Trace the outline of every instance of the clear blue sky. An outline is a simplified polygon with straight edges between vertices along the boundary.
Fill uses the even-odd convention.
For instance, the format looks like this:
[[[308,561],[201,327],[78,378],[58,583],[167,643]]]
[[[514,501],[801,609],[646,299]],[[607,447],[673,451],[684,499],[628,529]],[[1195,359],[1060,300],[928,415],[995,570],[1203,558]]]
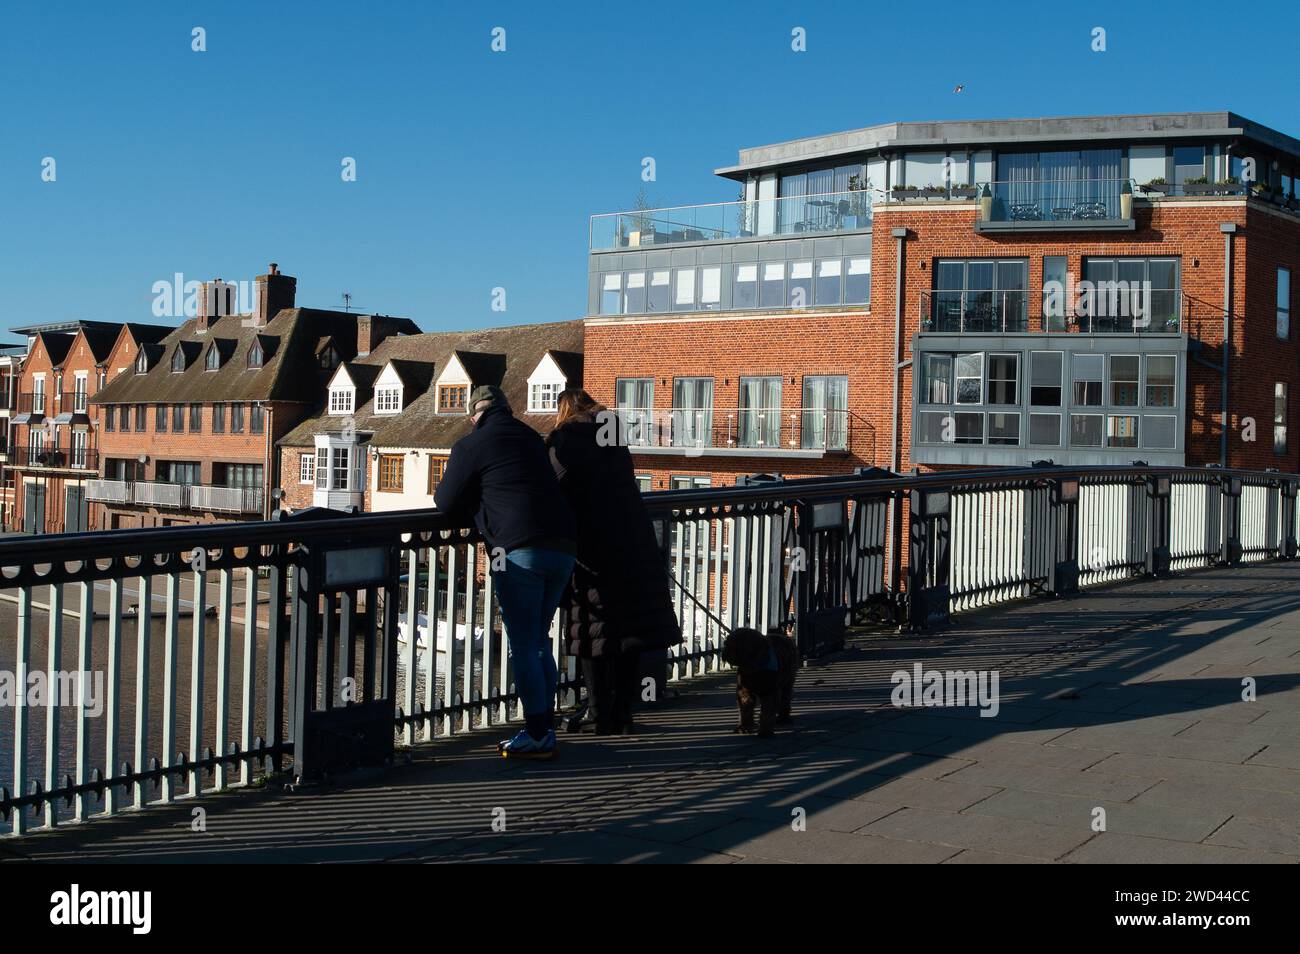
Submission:
[[[150,321],[153,283],[181,271],[189,278],[249,279],[273,260],[298,278],[300,304],[336,308],[345,289],[362,309],[409,316],[429,331],[572,318],[584,313],[588,215],[631,207],[641,186],[641,157],[655,157],[658,181],[643,185],[657,205],[731,200],[738,189],[710,171],[736,161],[737,148],[888,121],[1229,109],[1294,135],[1300,133],[1295,5],[1264,0],[1244,15],[1207,2],[916,4],[894,7],[855,3],[454,3],[395,0],[245,2],[241,0],[11,3],[0,9],[0,327],[75,317]],[[359,181],[341,182],[340,161],[355,156]],[[190,51],[194,26],[206,28],[208,52]],[[806,28],[808,52],[791,51],[791,29]],[[491,52],[491,29],[506,28],[506,53]],[[1107,52],[1090,50],[1094,26],[1107,29]],[[506,288],[508,311],[491,311],[491,290]],[[41,160],[57,160],[57,182],[41,182]]]

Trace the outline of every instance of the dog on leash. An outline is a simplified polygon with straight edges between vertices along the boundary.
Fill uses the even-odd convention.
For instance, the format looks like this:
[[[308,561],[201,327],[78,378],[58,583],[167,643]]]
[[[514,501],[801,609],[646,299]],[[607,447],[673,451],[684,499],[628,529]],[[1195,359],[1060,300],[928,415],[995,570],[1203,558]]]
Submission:
[[[754,714],[756,702],[762,707],[757,729],[757,735],[764,738],[773,736],[775,724],[786,725],[792,723],[791,704],[795,677],[798,666],[798,651],[794,641],[775,626],[765,635],[752,628],[742,627],[733,630],[725,640],[722,651],[723,660],[738,670],[736,695],[740,721],[733,732],[746,734],[755,733]]]

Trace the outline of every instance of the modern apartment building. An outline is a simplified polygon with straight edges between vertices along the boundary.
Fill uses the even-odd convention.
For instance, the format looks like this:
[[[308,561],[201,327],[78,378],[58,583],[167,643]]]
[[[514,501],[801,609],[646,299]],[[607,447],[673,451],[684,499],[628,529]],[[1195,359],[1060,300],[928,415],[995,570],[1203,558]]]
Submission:
[[[1032,461],[1189,463],[1297,469],[1300,453],[1290,422],[1300,375],[1300,357],[1290,325],[1293,274],[1300,265],[1300,141],[1229,112],[1018,120],[896,123],[748,149],[716,174],[736,182],[738,202],[594,215],[591,224],[586,352],[588,388],[628,419],[639,469],[654,488],[730,481],[738,474],[764,471],[800,476],[874,465],[892,468],[1009,465]]]
[[[465,408],[473,388],[488,384],[502,387],[516,415],[544,435],[554,426],[556,399],[565,388],[583,386],[583,322],[575,321],[388,338],[370,354],[338,365],[324,389],[319,407],[279,440],[284,508],[316,506],[377,512],[433,506],[433,495],[455,440],[469,433],[472,426]]]
[[[89,498],[99,504],[98,529],[266,518],[277,506],[280,459],[274,444],[319,402],[326,383],[342,363],[369,353],[389,336],[418,333],[418,328],[407,319],[296,307],[296,278],[281,274],[273,263],[267,273],[254,279],[252,312],[236,313],[234,287],[218,279],[204,285],[197,301],[197,314],[162,339],[141,345],[128,369],[111,380],[90,402],[101,415],[98,476],[88,484]]]
[[[144,341],[156,341],[171,330],[162,326],[83,321],[14,330],[27,334],[29,345],[16,383],[17,409],[10,419],[12,435],[8,466],[14,482],[13,505],[7,527],[31,533],[76,532],[96,526],[88,488],[99,472],[99,425],[89,400],[104,388],[111,375],[115,355]]]

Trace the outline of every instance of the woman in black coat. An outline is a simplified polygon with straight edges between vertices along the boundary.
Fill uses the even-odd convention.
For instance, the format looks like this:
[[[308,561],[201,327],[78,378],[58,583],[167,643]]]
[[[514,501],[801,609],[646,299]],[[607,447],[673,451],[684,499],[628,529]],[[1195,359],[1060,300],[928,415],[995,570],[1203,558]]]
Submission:
[[[588,690],[588,718],[595,722],[598,735],[629,730],[633,703],[637,693],[638,662],[641,653],[677,645],[682,639],[673,604],[667,567],[635,478],[631,457],[615,415],[593,400],[584,390],[563,391],[558,400],[557,425],[546,440],[554,469],[577,522],[577,560],[568,596],[568,651],[581,659]]]

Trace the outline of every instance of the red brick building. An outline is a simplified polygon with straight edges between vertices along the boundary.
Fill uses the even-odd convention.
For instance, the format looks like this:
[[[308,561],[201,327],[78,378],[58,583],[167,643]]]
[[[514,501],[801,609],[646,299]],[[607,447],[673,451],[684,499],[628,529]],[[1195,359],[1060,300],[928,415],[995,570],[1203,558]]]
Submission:
[[[717,172],[741,184],[741,202],[593,216],[586,344],[588,387],[597,398],[618,407],[632,426],[638,468],[656,489],[765,471],[800,477],[870,465],[895,468],[1010,465],[1048,458],[1063,463],[1152,462],[1300,469],[1300,442],[1291,423],[1300,375],[1300,355],[1289,323],[1300,250],[1296,176],[1300,173],[1300,141],[1229,113],[943,123],[899,123],[741,151],[739,164]]]
[[[102,463],[97,479],[89,483],[89,497],[99,504],[97,527],[103,529],[265,518],[276,508],[280,478],[276,442],[319,402],[327,381],[340,364],[370,352],[387,337],[419,331],[410,320],[296,307],[296,278],[283,275],[275,265],[254,280],[253,312],[234,314],[232,287],[218,279],[203,286],[197,315],[160,340],[140,346],[127,370],[116,377],[91,402],[102,415],[99,450]]]

